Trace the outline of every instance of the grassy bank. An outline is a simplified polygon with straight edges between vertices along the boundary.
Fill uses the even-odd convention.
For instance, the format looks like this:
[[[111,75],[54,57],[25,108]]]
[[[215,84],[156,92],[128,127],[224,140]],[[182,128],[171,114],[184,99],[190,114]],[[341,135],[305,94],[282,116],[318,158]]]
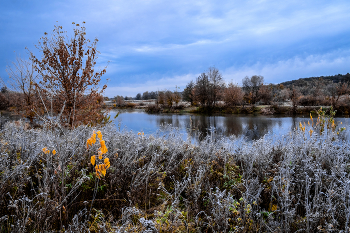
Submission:
[[[348,231],[350,222],[350,142],[342,140],[342,131],[329,119],[321,116],[319,123],[313,125],[300,125],[298,130],[285,137],[273,140],[263,139],[249,143],[240,143],[233,138],[216,141],[207,138],[197,145],[193,145],[186,141],[175,131],[162,137],[117,131],[113,125],[97,128],[82,126],[72,130],[55,128],[29,129],[24,122],[8,122],[1,132],[0,189],[0,232],[44,232],[60,230],[70,232],[141,232],[147,230],[151,232],[310,232]],[[329,129],[320,134],[329,125]]]
[[[329,106],[298,106],[294,111],[293,107],[288,106],[272,105],[261,105],[256,106],[252,105],[240,106],[236,106],[232,107],[223,105],[221,106],[216,106],[211,108],[203,107],[192,108],[184,109],[184,112],[204,114],[244,114],[267,115],[293,115],[297,114],[302,115],[307,115],[311,112],[315,112],[322,107],[323,109],[328,110],[332,108]],[[346,107],[342,106],[337,109],[336,116],[349,116],[350,110]]]

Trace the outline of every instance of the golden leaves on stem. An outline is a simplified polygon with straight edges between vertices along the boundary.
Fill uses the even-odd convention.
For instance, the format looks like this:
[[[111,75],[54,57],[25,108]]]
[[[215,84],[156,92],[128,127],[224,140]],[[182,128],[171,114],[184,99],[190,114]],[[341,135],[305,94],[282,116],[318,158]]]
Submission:
[[[106,141],[102,140],[102,135],[101,131],[96,131],[98,132],[93,131],[93,133],[91,137],[87,140],[87,149],[92,146],[96,143],[96,135],[99,140],[100,144],[100,148],[98,150],[98,159],[97,161],[96,155],[91,156],[91,164],[96,167],[95,168],[96,175],[99,179],[104,176],[106,175],[106,171],[110,166],[110,162],[108,157],[102,158],[104,157],[102,156],[108,152],[107,146],[106,148],[105,142]]]
[[[44,147],[43,149],[42,147],[42,151],[45,153],[43,154],[49,154],[50,152],[51,151],[46,148],[48,147]],[[53,149],[52,152],[53,155],[57,155],[55,154],[57,153],[55,149]]]

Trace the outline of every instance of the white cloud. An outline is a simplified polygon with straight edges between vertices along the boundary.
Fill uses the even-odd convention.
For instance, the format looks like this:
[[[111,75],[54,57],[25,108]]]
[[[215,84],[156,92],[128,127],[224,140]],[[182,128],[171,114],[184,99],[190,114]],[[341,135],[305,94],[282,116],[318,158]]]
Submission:
[[[180,76],[166,77],[155,80],[148,81],[143,83],[132,84],[122,84],[119,86],[109,86],[105,91],[104,95],[109,97],[113,97],[117,95],[128,96],[135,97],[137,93],[142,93],[146,91],[157,91],[168,90],[175,91],[176,87],[181,88],[177,90],[182,91],[190,81],[195,79],[199,74],[186,74]]]
[[[273,63],[266,63],[258,62],[250,66],[236,67],[232,67],[220,70],[226,83],[232,82],[240,85],[242,84],[242,80],[245,76],[260,75],[264,76],[266,83],[278,83],[303,78],[341,74],[345,74],[350,72],[349,63],[350,65],[350,49],[348,50],[338,50],[328,53],[311,55],[303,57],[299,56]],[[169,90],[175,90],[175,86],[180,87],[182,91],[191,80],[195,81],[199,74],[192,73],[188,74],[169,76],[162,78],[155,79],[141,83],[131,84],[121,84],[118,86],[111,86],[106,89],[105,95],[111,97],[118,95],[129,96],[136,96],[137,93],[142,93],[146,91]]]
[[[337,50],[330,53],[311,55],[304,57],[295,57],[285,60],[279,61],[275,63],[265,64],[259,62],[251,66],[247,66],[239,68],[233,67],[228,68],[223,71],[223,76],[227,82],[233,81],[235,83],[241,84],[242,80],[245,76],[260,75],[264,76],[266,83],[279,83],[285,81],[293,80],[301,78],[324,76],[339,74],[345,74],[350,72],[349,63],[350,65],[350,49],[348,50]]]

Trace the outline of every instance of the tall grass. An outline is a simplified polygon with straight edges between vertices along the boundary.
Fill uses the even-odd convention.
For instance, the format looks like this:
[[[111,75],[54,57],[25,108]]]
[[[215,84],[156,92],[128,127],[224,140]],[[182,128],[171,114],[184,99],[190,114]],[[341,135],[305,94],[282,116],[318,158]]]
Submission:
[[[113,124],[98,128],[83,126],[70,130],[45,126],[41,129],[28,129],[22,121],[6,123],[1,133],[0,164],[0,232],[47,232],[60,230],[70,232],[247,232],[348,232],[350,223],[350,142],[342,139],[342,132],[336,130],[320,131],[321,124],[312,126],[302,125],[297,130],[277,140],[264,138],[251,142],[237,141],[233,138],[213,139],[209,136],[196,145],[184,140],[175,131],[164,136],[145,135],[124,131],[117,131]],[[108,168],[102,176],[91,163],[91,157],[97,153],[99,147],[87,147],[87,140],[100,129],[105,143],[104,157],[109,158]],[[309,128],[314,130],[311,134]]]

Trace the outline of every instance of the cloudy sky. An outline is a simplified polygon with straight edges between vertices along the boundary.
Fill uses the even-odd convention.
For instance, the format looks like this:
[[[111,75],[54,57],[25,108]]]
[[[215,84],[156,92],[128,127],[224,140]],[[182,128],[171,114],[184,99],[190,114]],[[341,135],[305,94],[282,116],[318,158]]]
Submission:
[[[6,82],[7,77],[6,68],[17,56],[28,57],[25,47],[36,54],[41,55],[35,46],[44,32],[50,33],[58,22],[70,35],[74,27],[73,22],[80,23],[85,21],[87,36],[93,40],[96,36],[99,40],[97,47],[101,53],[98,59],[98,67],[102,68],[108,64],[107,71],[103,78],[103,83],[109,79],[105,95],[111,97],[118,95],[135,96],[138,92],[162,90],[175,90],[176,85],[183,89],[189,81],[195,80],[198,75],[213,66],[219,69],[226,81],[240,84],[245,76],[263,75],[266,83],[278,83],[289,80],[313,76],[323,76],[350,73],[350,0],[306,0],[300,1],[292,0],[278,1],[258,0],[254,1],[228,0],[213,1],[202,0],[198,1],[180,0],[175,1],[155,0],[62,0],[42,1],[30,0],[10,0],[0,2],[0,76]]]

